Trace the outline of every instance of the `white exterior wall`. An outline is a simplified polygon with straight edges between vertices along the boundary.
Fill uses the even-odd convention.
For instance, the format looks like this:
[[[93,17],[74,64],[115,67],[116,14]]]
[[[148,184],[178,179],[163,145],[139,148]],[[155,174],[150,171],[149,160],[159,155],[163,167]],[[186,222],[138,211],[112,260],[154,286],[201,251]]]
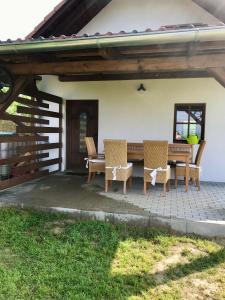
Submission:
[[[145,139],[165,139],[172,143],[173,137],[174,107],[174,103],[206,103],[206,121],[205,136],[207,143],[202,162],[202,179],[208,181],[225,182],[225,140],[224,136],[225,122],[225,89],[214,80],[210,78],[204,79],[176,79],[116,81],[96,82],[64,83],[58,81],[57,77],[47,75],[39,85],[40,89],[60,96],[68,100],[99,99],[99,151],[103,151],[103,139],[108,138],[121,138],[126,139],[131,142],[139,142]],[[65,116],[64,119],[63,147],[64,165],[65,166],[66,141],[65,130]],[[142,81],[148,91],[143,93],[137,92],[137,87]],[[51,122],[51,126],[55,125]]]
[[[190,0],[113,0],[80,31],[80,34],[94,34],[97,32],[104,33],[108,32],[131,31],[135,29],[139,31],[143,31],[149,28],[154,30],[163,25],[169,25],[200,22],[205,24],[218,25],[220,21]]]
[[[147,88],[145,94],[138,93],[136,89],[140,81],[122,81],[67,83],[58,82],[57,77],[45,76],[39,86],[41,90],[55,94],[69,100],[84,99],[99,99],[99,151],[103,150],[103,138],[124,138],[129,141],[138,142],[144,139],[166,139],[172,142],[173,136],[174,103],[202,102],[207,104],[206,111],[206,121],[205,136],[207,144],[203,159],[203,165],[202,180],[225,181],[225,140],[224,136],[225,122],[225,90],[213,79],[187,79],[153,80],[142,80]],[[142,31],[148,28],[157,29],[163,25],[190,23],[200,22],[215,25],[219,24],[219,20],[189,0],[112,0],[106,7],[81,30],[80,34],[86,33],[93,34],[97,32],[104,33],[109,31],[113,32],[138,30]],[[65,127],[65,118],[64,116],[63,150],[64,160],[63,164],[65,167],[66,140]],[[57,134],[51,134],[50,142],[58,142]],[[50,126],[57,126],[56,119],[50,117]],[[58,150],[50,151],[52,158],[57,156]],[[56,106],[52,105],[51,109],[56,110]],[[57,165],[52,168],[57,169]]]

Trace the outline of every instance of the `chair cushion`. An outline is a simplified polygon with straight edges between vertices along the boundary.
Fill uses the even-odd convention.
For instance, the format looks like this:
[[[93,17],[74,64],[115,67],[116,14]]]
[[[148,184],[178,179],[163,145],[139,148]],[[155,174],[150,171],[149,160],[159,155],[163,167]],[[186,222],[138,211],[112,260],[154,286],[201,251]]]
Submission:
[[[128,169],[132,167],[133,165],[134,164],[129,162],[128,161],[127,166],[123,167],[117,166],[119,167],[107,167],[106,165],[106,168],[112,169],[116,168],[117,169]]]
[[[194,168],[199,169],[200,167],[194,164],[189,164],[189,168]],[[179,163],[175,166],[178,167],[184,167],[185,169],[186,165],[185,163]]]
[[[165,172],[169,170],[170,168],[170,164],[169,166],[168,164],[166,169],[159,169],[161,168],[156,169],[157,171],[161,172]],[[155,169],[151,169],[151,168],[144,167],[144,170],[154,171]]]
[[[105,163],[105,160],[101,159],[90,159],[89,162],[96,163]]]

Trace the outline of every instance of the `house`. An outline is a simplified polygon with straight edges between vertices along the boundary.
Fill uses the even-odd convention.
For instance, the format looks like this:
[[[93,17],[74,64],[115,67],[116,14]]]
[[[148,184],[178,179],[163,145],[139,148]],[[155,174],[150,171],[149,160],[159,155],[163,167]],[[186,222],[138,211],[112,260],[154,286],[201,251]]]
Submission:
[[[0,65],[12,79],[12,90],[0,100],[1,118],[17,122],[19,134],[32,133],[33,137],[14,137],[14,141],[34,141],[36,145],[22,146],[22,153],[47,150],[49,155],[38,152],[39,163],[30,161],[33,167],[26,167],[23,171],[33,170],[32,176],[26,173],[23,180],[33,178],[37,168],[52,171],[78,168],[84,165],[85,147],[83,138],[87,135],[94,136],[100,153],[103,149],[103,139],[108,138],[124,138],[131,142],[140,142],[145,139],[165,139],[171,142],[185,142],[187,135],[196,134],[207,142],[202,164],[202,180],[220,182],[225,182],[224,136],[225,120],[225,39],[224,10],[219,8],[225,6],[225,1],[181,0],[84,0],[64,0],[23,40],[0,42]],[[33,105],[20,98],[19,103],[29,107],[19,107],[17,112],[27,115],[7,116],[4,111],[19,94],[25,94],[32,97]],[[34,125],[33,116],[40,115],[47,121],[35,126],[23,126],[27,116]],[[17,179],[10,183],[0,183],[0,187],[6,187],[22,181]],[[0,142],[13,142],[9,138],[1,137]],[[4,159],[1,164],[12,163]],[[47,114],[42,108],[49,109]],[[13,161],[19,160],[15,156]]]

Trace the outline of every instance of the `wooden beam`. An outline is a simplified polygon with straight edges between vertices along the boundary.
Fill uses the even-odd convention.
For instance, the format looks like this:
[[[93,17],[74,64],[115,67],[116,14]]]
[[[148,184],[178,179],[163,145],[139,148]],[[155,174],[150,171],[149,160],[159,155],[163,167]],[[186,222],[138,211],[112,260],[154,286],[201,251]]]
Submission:
[[[161,79],[182,78],[193,78],[212,77],[209,73],[205,71],[199,70],[199,71],[167,72],[155,72],[141,73],[113,74],[114,73],[108,74],[81,74],[67,75],[63,75],[59,76],[59,81],[66,82],[70,82],[91,81],[97,81],[118,80],[125,80],[146,79]]]
[[[98,50],[99,55],[105,59],[114,59],[121,58],[121,56],[118,48],[102,48]]]
[[[27,106],[40,107],[48,109],[49,108],[49,104],[45,103],[41,102],[43,101],[38,101],[26,99],[21,97],[18,97],[14,100],[17,102],[23,105]]]
[[[45,160],[43,161],[31,163],[21,166],[15,167],[15,170],[19,172],[21,174],[25,174],[26,172],[38,169],[49,166],[53,165],[58,164],[60,163],[61,159],[58,158],[56,159]]]
[[[0,143],[9,143],[20,142],[37,141],[43,141],[47,142],[49,141],[49,137],[47,136],[37,136],[25,135],[21,136],[17,135],[12,135],[14,136],[0,136]]]
[[[57,149],[63,146],[62,145],[61,143],[50,143],[48,144],[31,145],[25,146],[18,146],[17,148],[18,152],[22,154],[23,153],[36,151],[43,150]]]
[[[63,125],[63,121],[61,117],[59,120],[59,130],[60,128],[59,137],[59,143],[62,144],[62,139]],[[62,148],[61,146],[58,150],[58,155],[61,160],[59,164],[59,168],[58,171],[62,171]],[[60,103],[59,106],[59,113],[63,115],[63,110],[62,103]]]
[[[22,91],[24,87],[28,84],[29,80],[30,79],[25,76],[20,76],[16,78],[14,82],[13,89],[8,99],[2,103],[0,103],[0,112],[3,111],[5,111],[11,104],[14,100],[14,99],[18,97],[18,96]]]
[[[47,170],[39,172],[37,172],[32,174],[28,174],[21,176],[12,178],[7,180],[1,181],[0,182],[0,190],[1,190],[17,185],[25,182],[28,181],[39,178],[44,176],[49,175],[49,171]]]
[[[8,158],[4,159],[0,159],[0,165],[13,164],[23,162],[28,162],[45,158],[47,158],[49,157],[49,153],[39,153],[41,154],[36,154],[20,156],[15,156]]]
[[[40,91],[37,91],[37,94],[36,94],[38,98],[42,98],[40,99],[46,100],[53,103],[62,104],[62,98],[55,95]]]
[[[217,82],[219,82],[224,88],[225,86],[225,68],[209,68],[208,70],[209,74],[213,76]]]
[[[38,109],[36,108],[31,108],[19,106],[17,106],[17,113],[27,114],[32,115],[36,115],[50,117],[58,118],[62,118],[62,114],[61,114],[57,112],[50,111]]]
[[[38,118],[30,117],[15,115],[11,115],[7,113],[1,112],[0,113],[0,119],[5,120],[11,121],[15,123],[21,122],[35,124],[43,124],[47,125],[49,124],[49,120],[43,119]]]
[[[225,14],[224,10],[225,6],[225,1],[223,0],[215,1],[217,0],[193,0],[195,3],[208,12],[224,23],[225,23]]]
[[[48,74],[57,75],[61,74],[88,73],[107,73],[114,72],[118,73],[141,72],[169,71],[202,70],[209,68],[225,67],[225,53],[221,54],[216,54],[198,55],[190,57],[185,56],[171,57],[157,57],[138,59],[110,60],[84,61],[48,63],[33,63],[27,64],[7,65],[7,68],[14,74]]]
[[[17,133],[60,133],[61,129],[57,127],[34,127],[28,126],[24,127],[24,126],[22,127],[18,126],[17,129]]]

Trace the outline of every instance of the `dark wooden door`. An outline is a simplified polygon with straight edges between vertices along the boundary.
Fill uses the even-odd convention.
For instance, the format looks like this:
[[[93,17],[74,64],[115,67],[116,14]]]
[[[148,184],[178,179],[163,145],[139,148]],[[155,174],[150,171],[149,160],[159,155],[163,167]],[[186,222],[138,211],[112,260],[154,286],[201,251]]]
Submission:
[[[66,135],[67,137],[67,141],[66,145],[67,149],[67,156],[66,161],[67,169],[75,169],[79,170],[85,168],[85,164],[84,159],[87,155],[86,147],[84,139],[85,136],[91,136],[94,138],[96,147],[97,149],[98,141],[98,100],[77,100],[75,101],[67,101],[66,110],[67,110],[66,115],[67,131]]]

